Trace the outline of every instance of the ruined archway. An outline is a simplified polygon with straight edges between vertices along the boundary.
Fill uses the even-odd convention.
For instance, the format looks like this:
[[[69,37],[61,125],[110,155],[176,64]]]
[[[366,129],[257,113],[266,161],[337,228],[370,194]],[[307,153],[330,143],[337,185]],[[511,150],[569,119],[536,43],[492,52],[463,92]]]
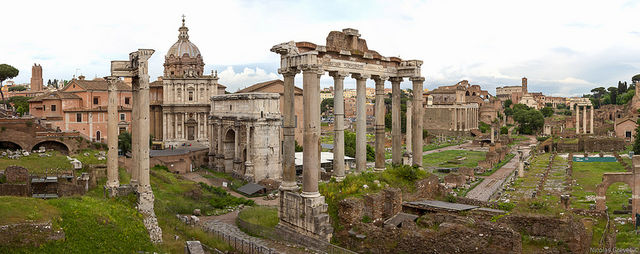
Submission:
[[[69,147],[65,144],[61,142],[53,140],[47,140],[49,141],[44,141],[40,142],[33,146],[31,150],[37,150],[41,147],[45,147],[48,150],[55,150],[63,154],[68,155],[70,151]]]
[[[23,149],[19,144],[9,141],[0,141],[0,150],[18,150]]]
[[[224,164],[225,172],[230,173],[234,172],[233,171],[233,162],[235,155],[235,146],[236,148],[235,139],[236,134],[233,129],[229,129],[226,133],[225,135],[224,142]]]

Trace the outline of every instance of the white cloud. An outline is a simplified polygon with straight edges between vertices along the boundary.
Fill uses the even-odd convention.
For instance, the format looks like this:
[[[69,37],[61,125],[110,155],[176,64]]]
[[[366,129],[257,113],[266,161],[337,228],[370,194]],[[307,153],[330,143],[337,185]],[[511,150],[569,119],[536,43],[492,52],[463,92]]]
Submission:
[[[240,89],[253,85],[257,83],[277,79],[281,78],[275,73],[268,73],[264,70],[255,66],[255,70],[246,66],[242,71],[237,74],[232,66],[228,66],[227,68],[220,72],[218,72],[219,79],[219,83],[220,83],[228,87],[226,90],[230,92],[234,92]]]
[[[431,89],[439,85],[450,85],[462,79],[485,86],[491,93],[496,86],[519,84],[521,76],[529,76],[531,89],[555,94],[562,92],[580,93],[590,90],[592,85],[607,86],[616,84],[618,80],[629,80],[640,69],[640,38],[638,34],[640,5],[621,0],[604,1],[588,0],[557,1],[553,0],[527,1],[498,0],[478,1],[469,0],[455,1],[327,1],[320,5],[307,1],[183,1],[177,6],[174,1],[134,1],[114,0],[109,2],[88,3],[84,1],[11,1],[4,4],[3,20],[11,21],[0,41],[0,63],[9,63],[21,70],[16,82],[29,82],[31,65],[35,62],[42,63],[45,79],[69,79],[76,71],[89,77],[108,75],[110,60],[127,59],[128,53],[138,48],[154,48],[156,52],[150,61],[151,77],[161,76],[165,51],[176,41],[181,14],[186,13],[190,39],[200,48],[207,66],[247,66],[250,70],[232,69],[223,80],[232,88],[247,86],[276,75],[279,56],[269,51],[272,45],[291,40],[324,44],[328,31],[351,27],[358,29],[370,48],[386,56],[399,56],[406,59],[420,59],[424,61],[422,72],[427,79],[425,85]],[[270,63],[269,68],[255,67],[253,63]],[[559,82],[574,78],[585,82]],[[332,82],[323,78],[323,86]],[[345,86],[353,85],[352,81],[346,80]]]

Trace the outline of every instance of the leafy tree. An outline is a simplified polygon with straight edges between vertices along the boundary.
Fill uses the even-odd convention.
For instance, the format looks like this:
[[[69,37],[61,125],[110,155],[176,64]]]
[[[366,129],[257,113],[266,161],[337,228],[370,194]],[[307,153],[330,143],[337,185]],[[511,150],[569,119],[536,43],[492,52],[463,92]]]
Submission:
[[[332,98],[325,98],[327,99],[323,99],[320,106],[321,110],[322,115],[323,114],[328,110],[333,108],[334,103],[334,99]]]
[[[549,107],[545,107],[541,109],[541,113],[542,113],[544,117],[551,117],[554,113],[554,112],[553,108]]]
[[[345,156],[354,157],[355,159],[356,149],[356,136],[355,132],[350,132],[352,131],[344,130],[344,134]],[[374,161],[375,159],[375,151],[372,146],[368,145],[367,144],[366,151],[367,161]]]
[[[502,126],[500,129],[500,134],[508,134],[508,132],[509,128],[506,126]]]
[[[303,152],[303,147],[298,144],[297,141],[294,140],[295,150],[295,152]]]
[[[505,100],[504,104],[504,108],[509,108],[513,103],[511,99],[506,99],[508,100]]]
[[[490,125],[481,121],[480,121],[478,126],[479,130],[483,133],[487,133],[490,129]]]
[[[621,94],[626,93],[627,89],[627,82],[625,81],[626,82],[619,81],[618,84],[618,92]]]
[[[617,102],[618,105],[624,105],[631,101],[635,94],[635,90],[628,89],[626,92],[618,95]]]
[[[24,91],[28,89],[24,86],[11,86],[13,87],[9,87],[8,90],[8,91],[12,92],[13,91]]]
[[[617,104],[617,99],[618,91],[617,87],[610,87],[606,90],[608,90],[610,95],[610,100],[611,104]]]
[[[632,78],[632,82],[635,83],[636,81],[640,81],[640,74],[636,74],[638,75],[634,75]]]
[[[0,97],[4,102],[4,95],[1,88],[3,87],[2,82],[3,82],[8,79],[18,76],[19,72],[19,70],[12,66],[7,64],[0,64]],[[5,107],[6,105],[6,100],[5,102]]]
[[[633,150],[636,155],[640,154],[640,117],[637,121],[637,127],[635,131],[635,133],[633,145]],[[638,112],[640,113],[640,109]],[[635,76],[634,77],[635,79]]]
[[[518,129],[520,133],[525,134],[534,134],[542,128],[544,124],[544,117],[542,113],[534,108],[530,108],[525,105],[521,104],[515,104],[514,107],[514,114],[513,118],[519,125]]]
[[[132,145],[132,138],[131,133],[124,131],[125,132],[121,132],[118,137],[118,147],[122,152],[124,154],[131,151]]]
[[[508,107],[504,109],[504,114],[507,116],[512,116],[513,114],[513,110],[512,108],[508,108]]]

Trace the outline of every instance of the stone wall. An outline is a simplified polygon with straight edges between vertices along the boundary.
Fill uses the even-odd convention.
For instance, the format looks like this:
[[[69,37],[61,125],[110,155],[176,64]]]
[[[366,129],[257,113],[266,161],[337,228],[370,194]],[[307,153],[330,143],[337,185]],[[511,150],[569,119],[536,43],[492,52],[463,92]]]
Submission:
[[[4,184],[0,184],[0,196],[26,196],[24,197],[30,196],[31,193],[30,188],[28,184],[10,184],[6,183]]]
[[[577,219],[569,217],[557,218],[544,216],[528,215],[512,215],[504,218],[505,219],[500,221],[505,223],[515,230],[531,236],[539,236],[559,240],[565,242],[573,253],[586,253],[589,249],[591,243],[592,233],[586,229],[583,223]]]
[[[26,168],[18,166],[8,166],[5,170],[4,174],[5,174],[7,182],[8,183],[27,183],[29,179],[29,176],[28,171]]]

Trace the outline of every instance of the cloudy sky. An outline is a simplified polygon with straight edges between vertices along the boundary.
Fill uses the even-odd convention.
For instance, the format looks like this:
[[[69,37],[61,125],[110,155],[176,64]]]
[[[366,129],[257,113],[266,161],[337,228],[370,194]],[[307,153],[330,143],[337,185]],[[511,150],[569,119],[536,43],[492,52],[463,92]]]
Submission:
[[[110,61],[127,59],[128,53],[138,48],[151,48],[157,50],[150,62],[151,79],[162,75],[164,55],[177,38],[181,15],[185,14],[191,41],[198,46],[206,63],[205,72],[217,69],[221,80],[231,92],[258,82],[278,78],[279,56],[268,50],[275,44],[292,40],[325,44],[326,35],[331,31],[349,27],[358,29],[370,48],[386,56],[423,60],[422,73],[426,77],[425,88],[432,89],[440,85],[451,85],[463,79],[482,86],[494,95],[496,86],[518,85],[522,76],[529,78],[529,90],[564,96],[583,94],[596,86],[611,86],[640,72],[640,3],[636,1],[548,1],[544,0],[532,1],[315,1],[124,1],[11,1],[3,4],[1,17],[5,24],[0,39],[0,63],[11,64],[20,70],[16,83],[29,83],[33,62],[43,65],[44,79],[69,79],[76,73],[92,78],[108,75]],[[323,87],[331,84],[331,79],[326,75],[322,80]],[[347,79],[345,86],[354,88],[355,82]]]

